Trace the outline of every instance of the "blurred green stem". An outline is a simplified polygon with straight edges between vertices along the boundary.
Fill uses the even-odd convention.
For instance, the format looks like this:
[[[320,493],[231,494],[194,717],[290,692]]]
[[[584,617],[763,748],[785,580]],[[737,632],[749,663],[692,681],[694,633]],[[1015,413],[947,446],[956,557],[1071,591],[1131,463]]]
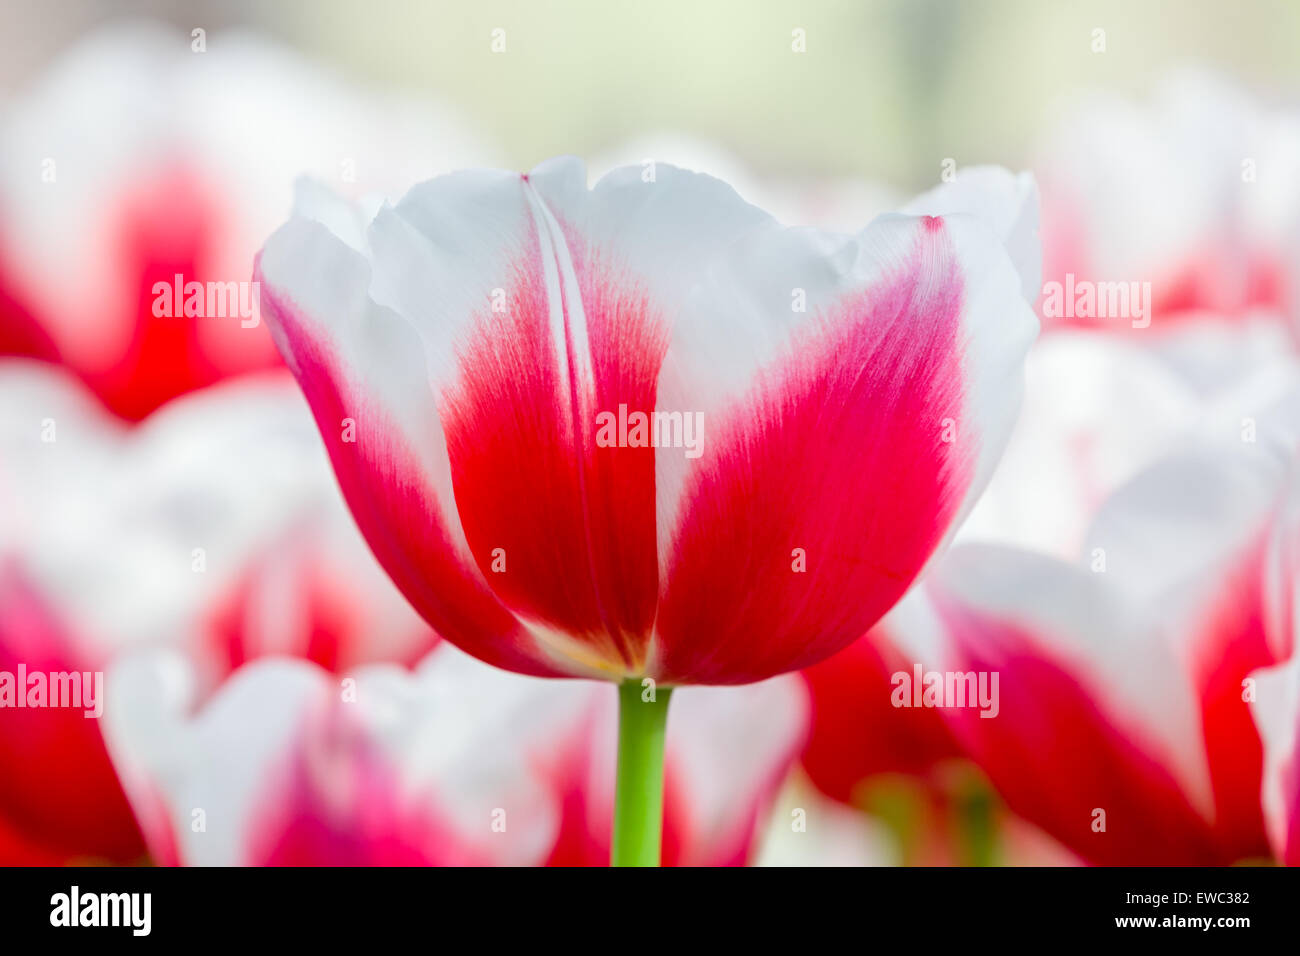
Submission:
[[[959,788],[955,796],[956,813],[960,852],[959,861],[962,866],[987,867],[999,865],[999,826],[997,801],[993,791],[981,779],[972,779]]]
[[[640,682],[631,679],[619,686],[619,736],[611,866],[659,866],[663,808],[663,765],[666,722],[671,689],[643,688]]]

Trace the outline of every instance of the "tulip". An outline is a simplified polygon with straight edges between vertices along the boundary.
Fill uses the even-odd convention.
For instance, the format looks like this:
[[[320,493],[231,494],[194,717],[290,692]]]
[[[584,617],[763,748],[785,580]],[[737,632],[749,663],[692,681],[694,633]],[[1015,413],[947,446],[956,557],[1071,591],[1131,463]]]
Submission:
[[[959,544],[909,597],[911,630],[898,639],[934,673],[960,675],[999,674],[1000,699],[996,718],[946,699],[935,704],[964,748],[1014,810],[1088,861],[1110,864],[1227,864],[1268,854],[1259,796],[1263,751],[1249,714],[1250,672],[1288,658],[1294,645],[1290,611],[1296,574],[1291,478],[1294,466],[1297,393],[1291,390],[1268,410],[1238,409],[1260,429],[1253,438],[1208,436],[1162,458],[1116,491],[1100,509],[1075,563],[1004,546]]]
[[[1209,317],[1185,320],[1167,331],[1153,331],[1141,341],[1076,330],[1060,330],[1035,342],[1027,358],[1024,406],[994,477],[956,536],[956,541],[1008,544],[1072,562],[1091,551],[1091,526],[1119,489],[1196,436],[1211,436],[1228,449],[1241,449],[1244,429],[1282,386],[1297,379],[1296,364],[1283,347],[1286,333],[1277,318],[1260,317],[1248,323]],[[883,814],[893,824],[905,855],[944,860],[952,851],[934,838],[942,827],[918,824],[920,809],[942,822],[967,791],[957,762],[963,753],[938,709],[892,707],[890,677],[912,673],[915,662],[906,650],[908,636],[917,626],[905,601],[866,636],[844,651],[804,672],[813,702],[813,726],[802,764],[818,787],[836,799]],[[1001,813],[995,818],[1001,835],[1014,840],[1018,819]],[[909,794],[907,815],[889,814],[902,800],[889,800],[904,789]],[[912,838],[924,831],[931,846],[921,846]],[[1156,534],[1168,539],[1177,529],[1162,529]]]
[[[265,380],[230,383],[173,403],[141,425],[129,429],[68,373],[26,360],[0,359],[0,773],[7,782],[0,800],[0,858],[7,862],[138,861],[147,849],[103,742],[103,720],[69,707],[22,708],[6,698],[5,675],[104,672],[130,647],[169,646],[189,660],[198,694],[206,696],[247,661],[271,655],[298,655],[339,671],[379,660],[414,664],[437,639],[397,593],[363,545],[335,489],[302,397],[284,372]],[[110,696],[98,700],[107,716],[118,702]]]
[[[382,208],[364,232],[334,225],[356,221],[346,207],[315,196],[263,248],[255,272],[276,341],[309,400],[344,494],[374,553],[406,596],[441,636],[490,664],[536,676],[601,678],[621,683],[619,809],[613,853],[619,863],[657,861],[663,726],[670,691],[679,684],[744,684],[812,664],[860,637],[901,596],[988,478],[1017,407],[1021,359],[1036,329],[1016,263],[978,214],[885,216],[852,238],[781,226],[717,180],[664,165],[616,170],[589,190],[581,163],[558,158],[524,175],[480,169],[417,185],[397,206]],[[601,427],[624,406],[648,425],[622,434]],[[1023,191],[1009,190],[1021,204],[1006,220],[1033,233]],[[698,447],[682,447],[685,422],[700,423]]]
[[[184,658],[155,653],[124,659],[110,676],[110,691],[121,704],[109,719],[107,736],[156,859],[189,865],[600,865],[608,861],[612,818],[613,688],[585,681],[576,688],[489,668],[445,644],[432,652],[413,672],[375,664],[336,678],[302,660],[264,660],[243,669],[204,702],[193,697],[191,667]],[[668,793],[664,847],[667,862],[683,865],[742,864],[754,854],[756,834],[803,740],[807,708],[797,679],[779,678],[753,687],[681,691],[668,728]]]
[[[1099,509],[1121,486],[1198,434],[1214,433],[1229,447],[1241,445],[1245,412],[1267,403],[1279,384],[1297,378],[1297,362],[1290,352],[1285,324],[1275,315],[1261,315],[1250,321],[1213,316],[1188,317],[1166,330],[1153,330],[1141,337],[1102,336],[1091,330],[1061,329],[1036,341],[1027,358],[1024,406],[994,476],[954,540],[1005,543],[1074,561],[1086,543],[1086,534]]]
[[[477,146],[437,106],[354,90],[322,70],[263,40],[230,31],[198,52],[191,34],[158,25],[130,24],[94,30],[65,52],[3,113],[0,133],[0,354],[40,357],[72,368],[117,416],[136,422],[179,394],[279,363],[247,271],[258,245],[291,205],[290,182],[305,170],[328,179],[357,198],[405,185],[430,169],[445,169],[481,155]]]
[[[1300,158],[1300,114],[1270,110],[1221,77],[1189,71],[1170,75],[1159,86],[1151,104],[1132,103],[1114,95],[1093,94],[1063,107],[1059,120],[1038,147],[1034,168],[1040,171],[1043,193],[1044,292],[1055,282],[1065,308],[1043,311],[1045,327],[1076,324],[1117,329],[1163,327],[1204,310],[1238,318],[1259,310],[1296,306],[1285,276],[1300,211],[1300,194],[1290,173]],[[1095,303],[1079,311],[1070,306],[1100,283],[1146,283],[1151,310],[1144,315],[1101,314]]]

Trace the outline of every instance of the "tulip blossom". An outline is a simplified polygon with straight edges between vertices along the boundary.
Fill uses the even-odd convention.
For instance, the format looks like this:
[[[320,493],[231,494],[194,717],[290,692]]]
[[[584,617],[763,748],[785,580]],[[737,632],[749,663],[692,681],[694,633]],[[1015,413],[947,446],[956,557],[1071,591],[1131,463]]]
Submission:
[[[273,654],[304,657],[338,670],[374,661],[415,662],[437,639],[402,600],[360,541],[334,487],[306,408],[288,376],[224,385],[173,404],[137,428],[127,429],[66,373],[26,360],[0,359],[0,773],[7,782],[0,800],[0,860],[57,863],[92,859],[134,863],[146,848],[103,744],[102,720],[15,687],[33,707],[6,698],[5,681],[23,675],[100,674],[128,647],[166,645],[187,656],[203,694],[248,660]],[[116,703],[107,697],[96,702],[109,714]]]
[[[1198,434],[1238,449],[1250,435],[1242,433],[1297,375],[1296,362],[1280,347],[1286,336],[1278,320],[1235,323],[1207,318],[1185,321],[1167,332],[1154,332],[1141,342],[1079,330],[1061,330],[1034,343],[1026,363],[1026,393],[1022,411],[996,473],[957,536],[957,541],[996,542],[1039,551],[1069,561],[1090,553],[1090,526],[1118,489]],[[932,839],[940,827],[919,824],[920,807],[951,817],[953,797],[961,798],[958,758],[963,754],[938,709],[893,707],[891,677],[911,674],[915,663],[905,647],[916,624],[905,601],[867,636],[839,654],[805,671],[813,707],[813,725],[802,764],[819,788],[839,800],[868,808],[892,821],[903,852],[937,860],[952,848],[911,846],[912,835],[924,832]],[[905,789],[910,814],[900,821],[888,816]],[[1020,825],[1014,816],[996,820],[1003,837],[1012,838]]]
[[[1043,191],[1044,326],[1083,325],[1118,329],[1158,327],[1200,310],[1241,317],[1257,309],[1282,309],[1294,296],[1285,278],[1300,212],[1300,195],[1293,172],[1300,160],[1300,114],[1269,110],[1221,79],[1187,71],[1173,75],[1161,85],[1150,108],[1112,96],[1095,95],[1062,108],[1060,121],[1040,146],[1034,168],[1040,171]]]
[[[252,37],[224,33],[200,51],[192,34],[154,25],[118,25],[94,32],[61,55],[0,119],[0,353],[59,361],[78,373],[112,411],[127,420],[136,421],[178,395],[237,374],[279,364],[248,270],[258,244],[291,205],[290,182],[307,170],[358,197],[405,185],[432,169],[445,169],[478,156],[478,150],[454,123],[426,105],[361,93],[296,57]]]
[[[676,685],[747,683],[811,664],[861,636],[906,589],[990,474],[1017,407],[1021,359],[1036,330],[1017,267],[990,226],[974,215],[886,216],[852,238],[781,226],[719,181],[666,166],[620,169],[589,190],[581,163],[558,158],[524,175],[480,169],[417,185],[397,206],[381,208],[364,234],[333,226],[355,218],[317,194],[267,242],[255,271],[277,342],[309,400],[352,513],[381,563],[438,634],[489,663],[526,674],[624,681],[622,771],[659,760],[666,689]],[[690,455],[675,431],[688,415],[704,423],[702,442]],[[641,680],[664,685],[655,715],[638,708]],[[624,779],[629,791],[645,795],[644,818],[657,817],[654,790]],[[605,429],[613,415],[639,418],[642,428]],[[636,844],[653,859],[658,836],[646,830]]]
[[[1207,316],[1185,319],[1167,331],[1152,330],[1141,339],[1097,335],[1094,331],[1065,329],[1037,340],[1026,361],[1026,390],[1022,411],[994,476],[957,535],[957,541],[988,541],[1010,544],[1073,560],[1084,546],[1086,532],[1101,506],[1120,486],[1198,433],[1213,433],[1230,447],[1242,441],[1243,418],[1266,403],[1279,386],[1296,379],[1299,366],[1290,353],[1285,325],[1277,316],[1247,322]]]
[[[904,644],[931,672],[942,675],[1000,675],[998,716],[987,720],[978,709],[936,696],[933,705],[1011,808],[1088,861],[1113,864],[1225,864],[1268,854],[1260,808],[1261,745],[1248,711],[1250,671],[1289,657],[1294,641],[1289,624],[1296,570],[1288,521],[1295,434],[1283,423],[1296,420],[1294,391],[1260,417],[1257,439],[1209,440],[1169,455],[1120,488],[1101,508],[1078,564],[1006,547],[958,545],[907,601],[915,602]]]
[[[571,687],[488,668],[449,646],[441,646],[410,673],[390,666],[370,666],[336,679],[305,661],[265,660],[241,670],[206,701],[196,700],[185,660],[160,653],[127,659],[110,676],[110,690],[120,703],[107,724],[111,747],[157,861],[192,865],[601,865],[608,863],[613,803],[614,689],[590,681]],[[759,829],[803,739],[807,708],[798,680],[786,677],[744,688],[690,689],[679,695],[668,728],[664,860],[687,866],[740,864],[751,858]]]

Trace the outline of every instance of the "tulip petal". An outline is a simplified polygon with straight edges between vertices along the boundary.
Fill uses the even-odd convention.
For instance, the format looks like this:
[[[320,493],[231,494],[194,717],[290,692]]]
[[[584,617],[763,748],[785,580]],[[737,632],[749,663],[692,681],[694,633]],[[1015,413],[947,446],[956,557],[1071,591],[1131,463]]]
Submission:
[[[414,330],[394,312],[375,303],[369,294],[370,270],[362,256],[319,223],[296,217],[274,235],[260,257],[256,272],[263,285],[264,306],[281,349],[306,394],[344,494],[363,533],[381,564],[413,605],[444,636],[493,664],[528,673],[563,675],[564,671],[551,661],[492,592],[465,545],[453,501],[445,441],[426,373],[422,346]]]
[[[988,227],[966,216],[949,219],[882,217],[855,239],[832,240],[803,231],[769,228],[738,244],[709,292],[717,320],[683,326],[665,361],[664,382],[685,408],[704,408],[710,436],[704,455],[664,485],[681,488],[681,506],[668,523],[671,546],[657,630],[656,671],[664,680],[721,683],[748,681],[813,663],[862,635],[902,594],[988,479],[1015,417],[1020,393],[1020,365],[1037,325],[1020,292],[1020,278]],[[806,292],[808,313],[789,311],[792,290]],[[753,355],[738,348],[740,342],[754,343]]]
[[[977,166],[958,170],[955,179],[934,188],[908,202],[901,211],[909,215],[950,216],[956,214],[969,214],[984,221],[999,236],[1021,278],[1022,294],[1031,306],[1036,304],[1041,293],[1042,249],[1039,239],[1039,202],[1037,185],[1032,175],[1026,172],[1015,174],[1001,167]]]
[[[1088,535],[1089,548],[1104,556],[1106,575],[1135,602],[1159,611],[1162,631],[1197,690],[1205,746],[1214,794],[1216,825],[1234,860],[1267,852],[1258,795],[1263,752],[1243,695],[1243,683],[1251,671],[1280,660],[1277,636],[1270,634],[1266,570],[1271,531],[1281,508],[1288,473],[1287,456],[1268,444],[1237,443],[1237,447],[1196,449],[1168,457],[1121,488],[1102,509]]]
[[[860,785],[875,775],[886,774],[928,775],[940,762],[962,754],[941,716],[934,710],[893,707],[891,700],[894,674],[913,674],[915,663],[899,650],[892,638],[895,619],[909,607],[906,598],[869,633],[835,655],[803,671],[812,702],[812,724],[809,742],[801,757],[803,767],[819,790],[842,803],[854,803],[861,796]]]
[[[923,593],[933,610],[928,628],[912,635],[915,655],[933,672],[998,676],[996,716],[984,716],[986,709],[956,706],[941,710],[959,740],[1012,809],[1087,860],[1112,864],[1229,863],[1213,836],[1210,782],[1202,748],[1196,695],[1153,620],[1139,614],[1099,575],[1041,556],[999,547],[967,545],[958,547],[928,575]]]

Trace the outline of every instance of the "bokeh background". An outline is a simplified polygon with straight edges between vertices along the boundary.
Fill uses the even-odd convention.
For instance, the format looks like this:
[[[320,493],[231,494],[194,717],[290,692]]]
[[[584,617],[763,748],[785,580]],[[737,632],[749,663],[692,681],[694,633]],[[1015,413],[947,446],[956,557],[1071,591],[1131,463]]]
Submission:
[[[462,3],[408,0],[297,2],[15,2],[0,10],[4,41],[0,91],[12,94],[83,32],[133,14],[216,32],[241,27],[265,34],[366,84],[393,85],[438,98],[457,107],[478,132],[500,147],[502,162],[521,169],[560,152],[588,156],[664,131],[699,137],[734,153],[760,174],[878,178],[909,190],[934,182],[944,156],[963,164],[1022,162],[1062,97],[1083,89],[1113,90],[1141,98],[1170,69],[1190,65],[1215,68],[1272,97],[1293,97],[1299,77],[1300,6],[1287,0],[1246,0],[1228,5],[1210,0],[1158,0],[1044,3],[1029,0],[854,0],[613,3],[585,0]],[[806,29],[807,53],[791,56],[791,30]],[[491,30],[506,30],[506,54],[491,52]],[[1105,29],[1106,51],[1093,53],[1093,30]]]

